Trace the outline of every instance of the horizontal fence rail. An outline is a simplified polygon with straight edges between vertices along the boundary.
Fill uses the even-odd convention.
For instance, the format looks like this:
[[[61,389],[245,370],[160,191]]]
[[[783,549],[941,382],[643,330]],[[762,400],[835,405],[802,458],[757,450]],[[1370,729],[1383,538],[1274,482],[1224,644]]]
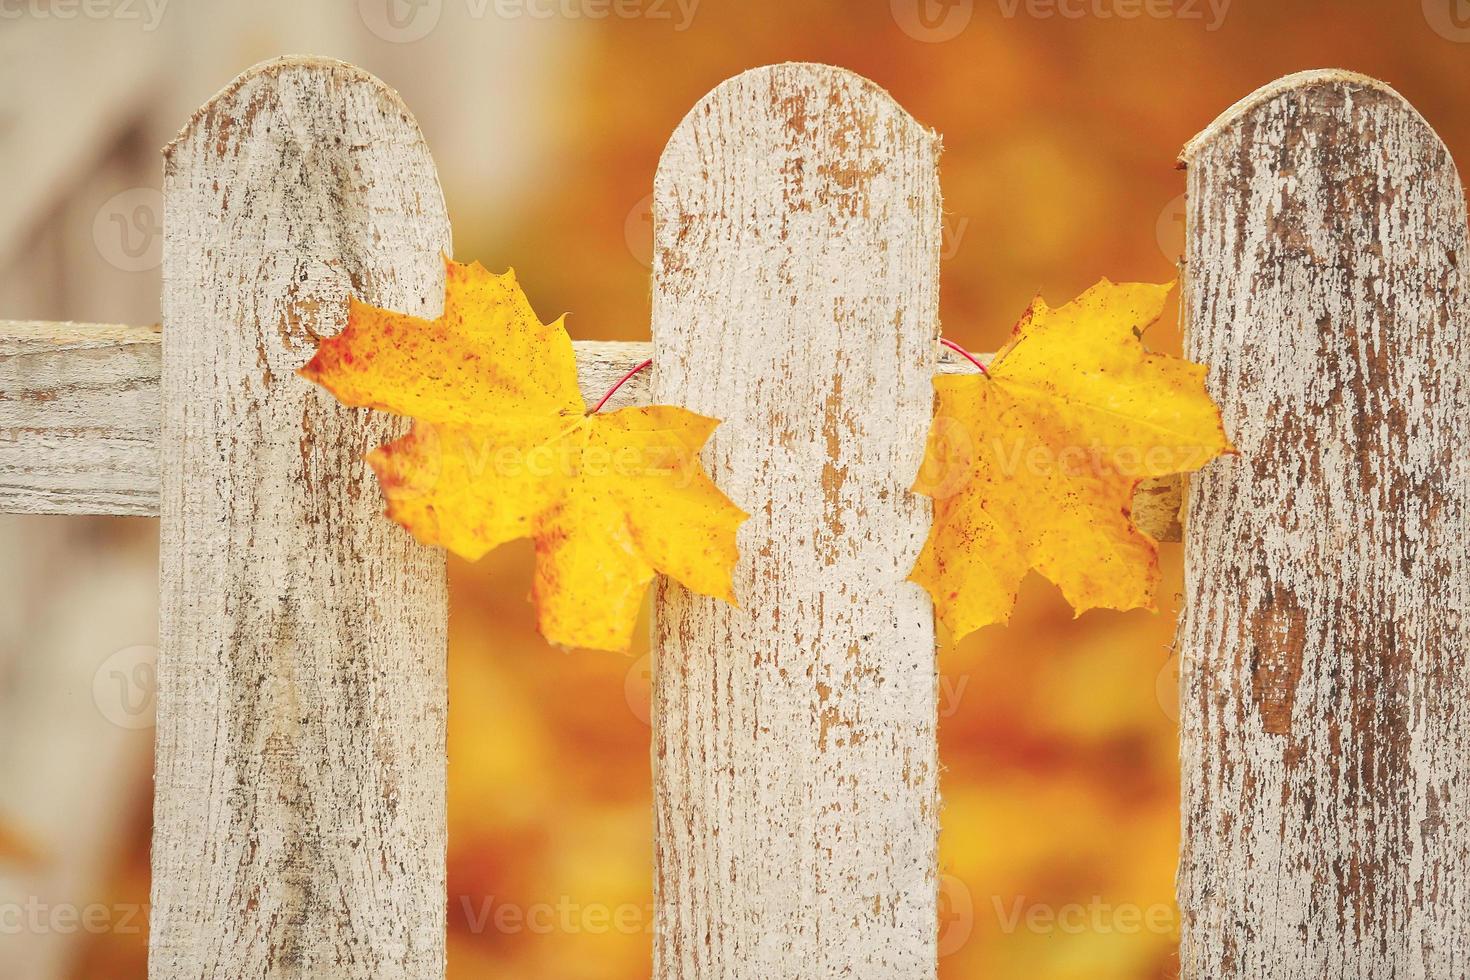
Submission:
[[[0,321],[0,510],[8,513],[158,515],[159,497],[161,335],[158,327],[79,323]]]
[[[158,391],[162,346],[159,327],[80,323],[0,320],[0,513],[158,515],[159,400]],[[649,342],[575,341],[578,378],[583,397],[592,405],[629,370],[654,355]],[[1174,477],[1144,482],[1134,496],[1134,519],[1142,530],[1162,541],[1180,540],[1181,480]],[[629,380],[608,403],[607,410],[650,402],[651,372],[645,371]],[[938,358],[939,373],[961,373],[975,370],[966,360],[945,349]]]

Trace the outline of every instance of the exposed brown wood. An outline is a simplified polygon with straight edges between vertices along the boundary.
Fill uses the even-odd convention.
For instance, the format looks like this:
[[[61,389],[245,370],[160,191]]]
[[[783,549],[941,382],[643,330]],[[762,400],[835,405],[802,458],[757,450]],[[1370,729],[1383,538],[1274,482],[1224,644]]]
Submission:
[[[1381,83],[1336,71],[1285,78],[1234,107],[1188,147],[1187,356],[1210,364],[1210,386],[1241,456],[1214,464],[1193,481],[1187,525],[1186,615],[1181,627],[1183,810],[1184,843],[1179,882],[1183,975],[1190,980],[1372,980],[1464,977],[1470,974],[1470,627],[1464,616],[1470,592],[1470,456],[1470,319],[1466,281],[1466,213],[1459,175],[1436,134],[1404,100]]]
[[[653,700],[656,843],[654,976],[660,980],[794,980],[811,977],[920,980],[936,970],[938,784],[933,608],[919,587],[906,581],[928,525],[928,502],[910,493],[932,413],[940,239],[937,140],[872,83],[837,68],[794,64],[750,71],[719,86],[689,113],[665,149],[654,184],[654,396],[721,419],[705,457],[713,480],[753,516],[742,529],[735,583],[740,609],[662,582],[655,607]]]

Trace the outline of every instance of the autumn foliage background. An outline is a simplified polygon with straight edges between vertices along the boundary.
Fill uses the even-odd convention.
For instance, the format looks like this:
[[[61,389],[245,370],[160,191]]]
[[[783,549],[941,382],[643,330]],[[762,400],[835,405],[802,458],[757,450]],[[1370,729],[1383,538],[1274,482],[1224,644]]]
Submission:
[[[661,147],[684,113],[716,83],[748,67],[787,60],[829,61],[873,78],[944,140],[941,174],[946,212],[941,311],[945,334],[978,350],[994,350],[1035,292],[1061,304],[1098,279],[1161,281],[1172,277],[1183,238],[1179,147],[1233,102],[1282,73],[1339,66],[1381,77],[1402,91],[1441,133],[1463,166],[1470,162],[1470,47],[1434,29],[1459,0],[1417,2],[1233,0],[1217,25],[1209,3],[1173,3],[1176,16],[1121,18],[1127,0],[1071,3],[1082,16],[1032,16],[1054,6],[951,0],[970,20],[954,38],[938,42],[913,35],[911,2],[702,0],[684,31],[677,6],[668,18],[558,18],[516,25],[521,32],[560,31],[554,61],[521,67],[497,89],[435,64],[447,33],[498,31],[494,16],[474,20],[450,0],[435,35],[401,45],[367,39],[352,13],[355,46],[340,52],[319,31],[315,50],[351,58],[399,88],[422,122],[444,178],[458,257],[515,268],[534,306],[546,319],[566,310],[574,338],[645,339],[648,329],[649,190]],[[1161,613],[1092,613],[1075,621],[1055,590],[1032,577],[1010,628],[991,628],[940,653],[944,903],[941,976],[995,980],[1152,980],[1176,975],[1173,881],[1178,843],[1174,680],[1170,649],[1181,574],[1178,546],[1165,545]],[[651,833],[646,642],[630,656],[551,650],[537,637],[526,595],[531,552],[524,543],[504,548],[474,567],[452,560],[450,763],[450,977],[468,980],[631,980],[648,976]],[[527,102],[536,150],[510,172],[492,162],[453,158],[468,137],[435,125],[434,101]],[[144,935],[78,936],[87,948],[76,978],[144,977]],[[293,50],[285,21],[216,41],[216,86],[254,61]],[[131,843],[99,901],[147,901],[147,801],[132,818]],[[151,523],[100,522],[93,538],[99,548],[151,548]],[[1172,310],[1149,339],[1156,350],[1179,351]],[[0,310],[6,316],[107,318],[105,312]],[[1033,905],[1058,918],[1046,928],[1027,924]],[[485,192],[492,181],[514,186],[514,193]]]

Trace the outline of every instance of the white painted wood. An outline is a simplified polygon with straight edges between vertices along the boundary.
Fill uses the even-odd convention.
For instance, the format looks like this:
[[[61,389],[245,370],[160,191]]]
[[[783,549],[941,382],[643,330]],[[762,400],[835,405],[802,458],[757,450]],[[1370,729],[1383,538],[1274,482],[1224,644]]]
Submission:
[[[723,419],[704,457],[715,482],[753,517],[742,527],[735,580],[740,609],[661,582],[655,608],[654,745],[656,844],[654,976],[660,980],[934,977],[936,966],[938,805],[933,607],[918,587],[905,581],[928,528],[928,503],[910,493],[931,415],[938,345],[937,286],[941,218],[936,138],[870,82],[837,68],[793,64],[753,70],[721,85],[690,111],[667,145],[654,182],[654,398]]]
[[[150,978],[277,978],[427,980],[443,975],[445,931],[445,592],[443,559],[387,521],[364,452],[405,430],[402,420],[345,408],[294,373],[322,337],[342,328],[349,292],[386,307],[433,317],[442,305],[442,252],[449,248],[449,229],[433,163],[412,117],[394,93],[355,67],[323,60],[289,59],[249,70],[199,111],[166,152],[161,459],[161,612]]]
[[[161,367],[158,328],[0,320],[0,513],[109,514],[157,516],[158,375]],[[652,356],[648,342],[575,341],[579,383],[584,399],[594,405],[628,370]],[[1140,527],[1160,540],[1179,540],[1180,480],[1168,478],[1141,485],[1134,498],[1134,518]],[[608,404],[607,410],[649,402],[649,371],[630,380]],[[940,373],[973,371],[967,361],[944,349],[938,368]]]
[[[1438,137],[1406,102],[1380,82],[1336,71],[1283,78],[1233,108],[1188,146],[1187,355],[1210,364],[1210,387],[1242,456],[1213,465],[1193,481],[1187,525],[1186,615],[1182,627],[1183,850],[1179,886],[1183,975],[1191,980],[1452,979],[1470,975],[1470,674],[1467,635],[1470,385],[1466,210],[1459,175]]]
[[[156,515],[158,506],[158,451],[160,347],[157,327],[0,321],[0,512],[45,513]]]

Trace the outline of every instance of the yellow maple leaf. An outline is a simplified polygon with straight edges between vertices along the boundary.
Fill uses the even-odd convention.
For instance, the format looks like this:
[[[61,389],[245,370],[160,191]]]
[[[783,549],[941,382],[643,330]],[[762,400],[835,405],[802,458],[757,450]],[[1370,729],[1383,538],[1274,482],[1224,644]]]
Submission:
[[[1072,302],[1053,311],[1038,297],[989,366],[988,373],[936,377],[937,411],[915,491],[934,498],[934,522],[910,579],[927,589],[955,640],[983,626],[1008,621],[1022,578],[1033,568],[1057,585],[1075,610],[1152,608],[1158,577],[1156,542],[1132,525],[1130,500],[1142,479],[1195,470],[1214,457],[1232,451],[1217,408],[1205,390],[1205,367],[1144,350],[1141,331],[1159,317],[1172,285],[1116,284],[1103,280]]]
[[[343,402],[414,417],[411,433],[368,454],[388,501],[388,515],[426,544],[441,545],[470,561],[511,540],[530,536],[536,545],[536,565],[532,591],[542,635],[555,644],[611,650],[628,648],[644,593],[656,573],[668,575],[694,591],[734,601],[731,576],[737,556],[736,530],[746,516],[711,483],[696,458],[718,421],[670,405],[630,408],[604,414],[588,414],[578,388],[574,351],[561,319],[542,325],[510,271],[500,275],[447,259],[444,314],[430,321],[352,301],[347,326],[339,336],[324,341],[300,374],[326,387]]]

